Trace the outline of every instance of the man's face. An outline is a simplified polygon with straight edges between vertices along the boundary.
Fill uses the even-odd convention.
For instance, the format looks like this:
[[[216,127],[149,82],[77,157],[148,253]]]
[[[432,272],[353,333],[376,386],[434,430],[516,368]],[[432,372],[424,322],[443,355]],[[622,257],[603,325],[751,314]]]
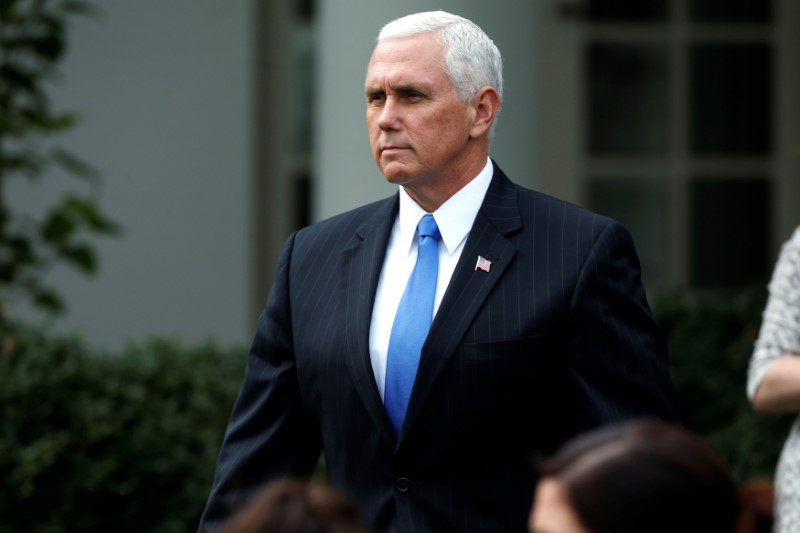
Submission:
[[[444,46],[431,32],[407,37],[391,39],[378,44],[373,52],[368,68],[365,85],[367,104],[366,118],[373,155],[388,182],[414,187],[438,187],[463,172],[465,167],[473,163],[468,145],[470,138],[470,125],[474,115],[474,108],[459,98],[444,70]]]

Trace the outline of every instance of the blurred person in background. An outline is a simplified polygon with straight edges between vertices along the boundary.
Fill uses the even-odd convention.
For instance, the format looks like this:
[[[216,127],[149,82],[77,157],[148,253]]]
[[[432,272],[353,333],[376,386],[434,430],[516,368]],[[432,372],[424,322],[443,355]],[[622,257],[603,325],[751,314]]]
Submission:
[[[321,482],[297,479],[279,479],[266,484],[229,522],[221,533],[371,533],[362,521],[357,507],[345,494]]]
[[[756,412],[800,412],[800,227],[797,227],[789,240],[783,244],[769,286],[769,293],[759,334],[748,370],[747,392]],[[780,457],[775,473],[776,507],[776,533],[800,533],[800,415],[791,428]]]
[[[536,533],[756,533],[749,529],[736,529],[739,512],[737,488],[727,466],[704,440],[679,426],[655,420],[638,420],[599,429],[579,436],[568,443],[538,467],[540,477],[529,522],[529,531]]]

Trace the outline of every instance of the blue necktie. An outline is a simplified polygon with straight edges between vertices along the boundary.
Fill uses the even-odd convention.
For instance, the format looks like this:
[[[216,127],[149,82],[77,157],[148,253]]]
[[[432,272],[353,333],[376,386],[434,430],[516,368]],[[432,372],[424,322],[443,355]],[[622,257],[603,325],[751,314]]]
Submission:
[[[418,224],[419,246],[417,261],[409,279],[397,310],[393,324],[388,347],[384,403],[396,436],[400,432],[417,370],[421,351],[431,325],[438,272],[438,241],[440,234],[438,227],[432,215],[424,215]]]

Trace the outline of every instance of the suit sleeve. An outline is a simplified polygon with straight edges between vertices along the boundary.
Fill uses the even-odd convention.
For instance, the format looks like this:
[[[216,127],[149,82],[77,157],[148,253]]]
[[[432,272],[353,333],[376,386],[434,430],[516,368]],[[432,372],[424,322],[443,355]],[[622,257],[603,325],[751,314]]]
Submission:
[[[640,276],[639,262],[630,233],[620,224],[612,220],[597,236],[582,267],[571,304],[568,331],[568,362],[570,376],[575,385],[575,422],[577,431],[585,431],[603,424],[639,417],[654,417],[677,422],[674,391],[669,371],[666,343],[648,305]]]
[[[244,381],[234,406],[218,459],[214,483],[200,525],[200,531],[213,531],[223,524],[250,495],[270,479],[285,476],[309,476],[313,470],[321,452],[321,438],[316,420],[305,408],[299,393],[293,344],[289,276],[294,238],[294,234],[287,242],[281,253],[276,281],[269,296],[267,304],[259,318],[257,330],[249,352]]]

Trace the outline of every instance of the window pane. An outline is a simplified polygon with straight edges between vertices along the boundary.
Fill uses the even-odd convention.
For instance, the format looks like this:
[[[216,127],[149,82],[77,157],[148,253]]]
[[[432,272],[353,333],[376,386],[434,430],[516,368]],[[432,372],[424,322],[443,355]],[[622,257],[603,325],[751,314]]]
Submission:
[[[295,0],[294,5],[294,9],[296,16],[302,20],[307,21],[313,21],[315,17],[316,4],[315,0]]]
[[[764,155],[770,151],[771,109],[771,49],[767,44],[723,45],[694,45],[691,50],[690,84],[691,150],[695,155]]]
[[[633,236],[642,266],[642,278],[649,292],[663,287],[667,281],[669,247],[668,190],[665,178],[629,179],[605,178],[594,178],[589,181],[589,205],[592,210],[620,221],[627,227]]]
[[[292,230],[298,230],[312,223],[312,209],[313,181],[310,174],[305,171],[296,175],[291,183],[292,187],[293,219],[294,217]]]
[[[622,155],[663,154],[667,151],[668,133],[667,51],[664,45],[601,45],[590,45],[588,52],[589,71],[588,104],[588,135],[589,153],[596,155],[618,154]]]
[[[666,0],[650,0],[646,1],[638,0],[590,0],[588,6],[589,19],[593,21],[620,21],[653,22],[666,20],[667,16],[667,4]]]
[[[772,17],[772,0],[692,0],[690,6],[691,19],[696,22],[729,22],[752,23],[768,23]]]
[[[690,193],[691,229],[691,274],[692,284],[697,287],[741,287],[766,281],[769,271],[769,182],[765,179],[694,179],[691,183]]]
[[[307,30],[301,31],[296,31],[293,37],[293,62],[294,74],[291,82],[293,86],[292,90],[295,121],[293,125],[293,141],[295,153],[300,156],[309,156],[313,149],[312,143],[313,137],[314,89],[314,43],[312,31]]]

